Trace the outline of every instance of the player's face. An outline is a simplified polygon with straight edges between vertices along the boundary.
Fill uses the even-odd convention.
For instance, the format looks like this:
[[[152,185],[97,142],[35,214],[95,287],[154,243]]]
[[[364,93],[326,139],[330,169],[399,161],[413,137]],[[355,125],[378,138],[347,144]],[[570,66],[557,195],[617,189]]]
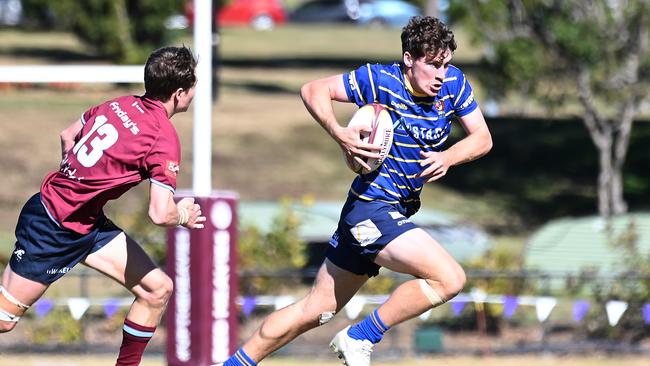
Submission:
[[[444,79],[452,58],[453,54],[449,49],[440,52],[434,57],[429,57],[425,56],[415,59],[406,51],[404,55],[404,63],[406,67],[406,74],[413,89],[417,93],[429,96],[436,96],[442,88]]]

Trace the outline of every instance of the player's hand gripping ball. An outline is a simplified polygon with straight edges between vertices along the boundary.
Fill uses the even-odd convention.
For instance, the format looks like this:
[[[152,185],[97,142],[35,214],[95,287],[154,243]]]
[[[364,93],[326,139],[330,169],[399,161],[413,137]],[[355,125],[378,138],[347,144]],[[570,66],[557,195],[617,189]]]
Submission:
[[[380,158],[362,158],[371,169],[366,169],[353,159],[346,155],[344,157],[349,168],[357,174],[367,174],[374,171],[382,165],[391,148],[393,140],[393,122],[388,112],[380,104],[367,104],[358,109],[349,121],[348,126],[355,126],[359,125],[369,127],[364,129],[370,132],[362,131],[360,135],[360,139],[365,142],[382,148],[378,152]]]

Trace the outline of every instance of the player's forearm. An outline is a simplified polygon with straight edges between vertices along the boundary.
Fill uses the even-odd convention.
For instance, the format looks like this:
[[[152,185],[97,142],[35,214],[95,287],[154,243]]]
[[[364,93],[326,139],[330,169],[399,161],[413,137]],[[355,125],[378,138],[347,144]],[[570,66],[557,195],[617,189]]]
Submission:
[[[60,138],[62,158],[64,158],[67,153],[73,148],[75,143],[75,139],[80,130],[82,129],[83,125],[80,120],[77,120],[60,133]]]
[[[60,136],[61,150],[61,154],[62,158],[65,158],[66,154],[74,147],[74,140],[66,137],[62,135]]]
[[[473,132],[444,151],[445,157],[450,162],[450,166],[460,165],[477,159],[483,156],[489,152],[493,145],[491,135],[487,127],[483,127]]]
[[[337,133],[341,127],[335,117],[331,98],[328,89],[320,85],[316,81],[305,84],[301,89],[301,97],[306,108],[310,114],[329,135],[336,140],[338,140]]]
[[[164,207],[156,206],[157,207],[151,206],[149,208],[149,216],[153,223],[159,226],[168,227],[174,227],[179,225],[180,215],[177,206],[172,198]]]

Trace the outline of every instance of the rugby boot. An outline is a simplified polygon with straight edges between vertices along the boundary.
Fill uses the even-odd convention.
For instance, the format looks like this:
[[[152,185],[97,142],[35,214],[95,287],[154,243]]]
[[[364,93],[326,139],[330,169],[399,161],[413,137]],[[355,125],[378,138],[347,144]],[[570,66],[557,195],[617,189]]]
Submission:
[[[330,343],[330,347],[337,355],[344,365],[351,366],[370,366],[370,359],[374,346],[374,344],[368,340],[357,340],[348,336],[348,329],[351,327],[349,326],[337,333]]]

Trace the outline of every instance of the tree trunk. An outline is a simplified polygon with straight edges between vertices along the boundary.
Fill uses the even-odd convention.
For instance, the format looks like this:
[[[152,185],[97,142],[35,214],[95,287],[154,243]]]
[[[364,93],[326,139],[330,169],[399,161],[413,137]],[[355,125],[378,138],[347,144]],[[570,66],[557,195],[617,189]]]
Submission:
[[[133,40],[131,36],[131,28],[126,5],[126,0],[115,0],[113,4],[116,15],[117,27],[116,32],[120,43],[119,56],[120,62],[124,63],[128,63],[132,62],[133,55],[135,51],[135,48]]]
[[[611,217],[613,213],[612,202],[612,191],[614,171],[613,172],[612,151],[612,133],[607,133],[602,135],[601,135],[598,143],[596,143],[599,153],[599,162],[598,191],[598,209],[601,216],[607,218]]]
[[[627,205],[624,199],[624,190],[623,169],[625,158],[625,154],[619,155],[623,148],[626,152],[629,141],[629,135],[622,134],[620,130],[618,134],[613,131],[616,129],[626,130],[620,125],[612,126],[608,128],[600,135],[596,145],[599,151],[599,165],[600,171],[598,181],[598,206],[600,215],[606,218],[627,212]]]

